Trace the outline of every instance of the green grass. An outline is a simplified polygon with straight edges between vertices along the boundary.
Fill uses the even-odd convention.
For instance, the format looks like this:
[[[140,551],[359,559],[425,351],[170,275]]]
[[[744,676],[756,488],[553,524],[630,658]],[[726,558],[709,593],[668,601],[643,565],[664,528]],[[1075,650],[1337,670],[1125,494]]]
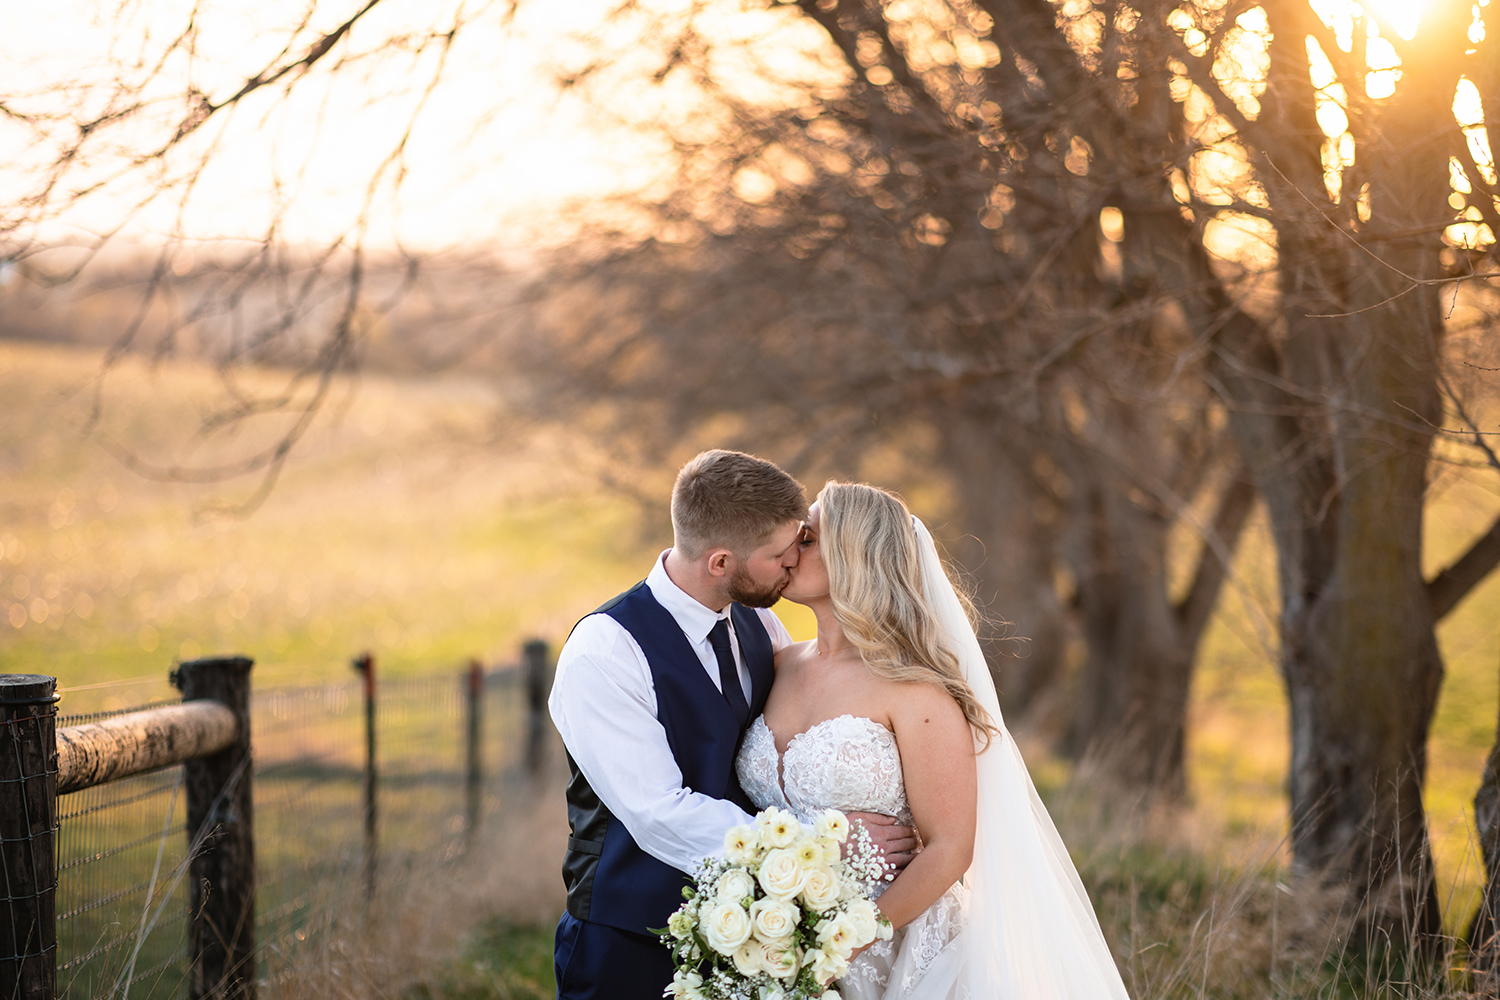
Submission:
[[[554,928],[550,926],[519,925],[497,918],[482,923],[464,943],[461,954],[441,965],[406,994],[407,1000],[548,1000],[556,993],[552,962]]]

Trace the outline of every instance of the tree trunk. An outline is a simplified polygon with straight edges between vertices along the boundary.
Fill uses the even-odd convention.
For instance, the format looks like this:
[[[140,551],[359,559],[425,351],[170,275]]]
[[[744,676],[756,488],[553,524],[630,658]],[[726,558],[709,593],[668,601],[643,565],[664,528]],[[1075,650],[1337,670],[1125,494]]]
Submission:
[[[1076,683],[1076,708],[1069,743],[1070,753],[1126,792],[1153,791],[1176,797],[1185,791],[1184,758],[1185,715],[1194,648],[1184,643],[1168,595],[1164,561],[1168,522],[1158,514],[1134,504],[1125,493],[1079,477],[1074,466],[1077,502],[1073,516],[1077,540],[1073,551],[1079,610],[1088,653]]]
[[[1023,444],[1024,437],[1010,442],[993,428],[955,417],[944,428],[945,458],[960,494],[962,535],[951,551],[971,576],[975,602],[984,617],[979,632],[1006,714],[1014,726],[1048,693],[1057,689],[1063,681],[1066,624],[1054,583],[1055,523],[1061,512],[1052,512],[1031,464],[1035,453]]]
[[[1360,122],[1359,173],[1348,173],[1340,200],[1327,199],[1306,40],[1326,33],[1306,4],[1267,4],[1272,31],[1268,83],[1257,119],[1238,122],[1252,162],[1260,166],[1272,204],[1284,331],[1274,338],[1267,327],[1238,311],[1186,224],[1177,240],[1158,237],[1153,252],[1196,325],[1216,330],[1210,364],[1241,449],[1270,514],[1282,593],[1282,671],[1291,704],[1292,763],[1289,777],[1294,865],[1348,887],[1369,933],[1402,942],[1440,930],[1421,796],[1427,733],[1443,671],[1434,636],[1433,600],[1421,574],[1421,524],[1432,430],[1442,417],[1436,385],[1442,321],[1434,286],[1413,283],[1440,275],[1438,230],[1447,214],[1445,122],[1451,122],[1452,73],[1416,63],[1423,51],[1444,51],[1436,36],[1461,29],[1452,9],[1423,20],[1424,46],[1413,49],[1398,96]],[[1356,198],[1364,182],[1371,218],[1356,215]],[[1155,222],[1176,225],[1167,213],[1156,213]]]
[[[1487,876],[1481,902],[1466,934],[1470,952],[1470,966],[1475,976],[1473,991],[1480,996],[1500,996],[1500,725],[1497,725],[1496,739],[1487,759],[1481,784],[1474,799],[1475,821]]]

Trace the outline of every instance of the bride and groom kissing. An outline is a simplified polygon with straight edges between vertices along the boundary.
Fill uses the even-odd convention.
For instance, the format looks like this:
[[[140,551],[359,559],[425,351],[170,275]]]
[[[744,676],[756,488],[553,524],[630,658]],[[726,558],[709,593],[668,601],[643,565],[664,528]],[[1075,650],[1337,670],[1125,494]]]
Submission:
[[[1126,1000],[1127,995],[1086,893],[1001,718],[997,696],[969,617],[925,526],[891,493],[861,484],[829,483],[809,508],[801,484],[770,462],[737,451],[702,452],[681,469],[671,498],[674,546],[656,560],[645,580],[579,621],[561,652],[548,708],[568,750],[570,835],[563,867],[568,903],[556,931],[555,966],[559,1000],[653,1000],[672,990],[673,966],[668,950],[650,929],[666,925],[699,863],[724,852],[725,833],[771,805],[809,822],[830,807],[861,823],[898,872],[875,901],[896,932],[857,953],[835,987],[844,1000]],[[769,608],[781,597],[810,607],[818,620],[817,638],[796,644]]]

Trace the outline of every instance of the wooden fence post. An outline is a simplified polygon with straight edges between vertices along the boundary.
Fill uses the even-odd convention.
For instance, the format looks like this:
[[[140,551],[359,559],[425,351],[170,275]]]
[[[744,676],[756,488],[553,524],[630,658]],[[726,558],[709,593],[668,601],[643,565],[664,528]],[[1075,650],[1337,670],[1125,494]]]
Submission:
[[[53,1000],[56,994],[57,945],[55,920],[56,884],[54,841],[56,818],[55,679],[46,675],[0,675],[0,880],[0,998],[7,1000]]]
[[[251,660],[243,657],[204,658],[180,664],[170,677],[186,701],[212,699],[230,708],[238,722],[237,738],[229,747],[211,755],[187,761],[184,765],[190,845],[190,970],[189,993],[191,1000],[254,1000],[256,990],[255,863],[249,703]]]
[[[376,890],[378,841],[377,824],[376,716],[375,689],[375,662],[372,654],[367,652],[352,660],[353,668],[362,675],[365,724],[365,758],[363,782],[364,842],[364,876],[367,917]]]
[[[466,808],[465,847],[472,846],[480,822],[481,810],[481,783],[482,779],[481,738],[484,696],[484,675],[481,663],[477,660],[471,660],[467,677],[467,738],[465,804]]]
[[[549,684],[548,645],[544,640],[537,639],[526,642],[523,647],[528,713],[528,732],[526,762],[527,771],[534,777],[540,775],[545,762],[546,706]]]

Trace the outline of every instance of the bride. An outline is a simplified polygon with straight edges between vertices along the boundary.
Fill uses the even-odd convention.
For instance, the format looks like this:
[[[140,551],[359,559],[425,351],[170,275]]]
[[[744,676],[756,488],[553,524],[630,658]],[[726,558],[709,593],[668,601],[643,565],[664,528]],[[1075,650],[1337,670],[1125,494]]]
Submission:
[[[759,810],[775,804],[809,821],[824,808],[887,814],[919,829],[924,848],[879,896],[878,906],[897,929],[891,941],[879,941],[855,957],[837,989],[850,1000],[1129,1000],[1088,897],[1002,721],[995,690],[964,607],[941,565],[932,537],[895,496],[867,485],[828,483],[809,512],[798,564],[782,596],[814,610],[819,635],[777,653],[775,681],[762,714],[750,724],[735,764],[741,786]]]

